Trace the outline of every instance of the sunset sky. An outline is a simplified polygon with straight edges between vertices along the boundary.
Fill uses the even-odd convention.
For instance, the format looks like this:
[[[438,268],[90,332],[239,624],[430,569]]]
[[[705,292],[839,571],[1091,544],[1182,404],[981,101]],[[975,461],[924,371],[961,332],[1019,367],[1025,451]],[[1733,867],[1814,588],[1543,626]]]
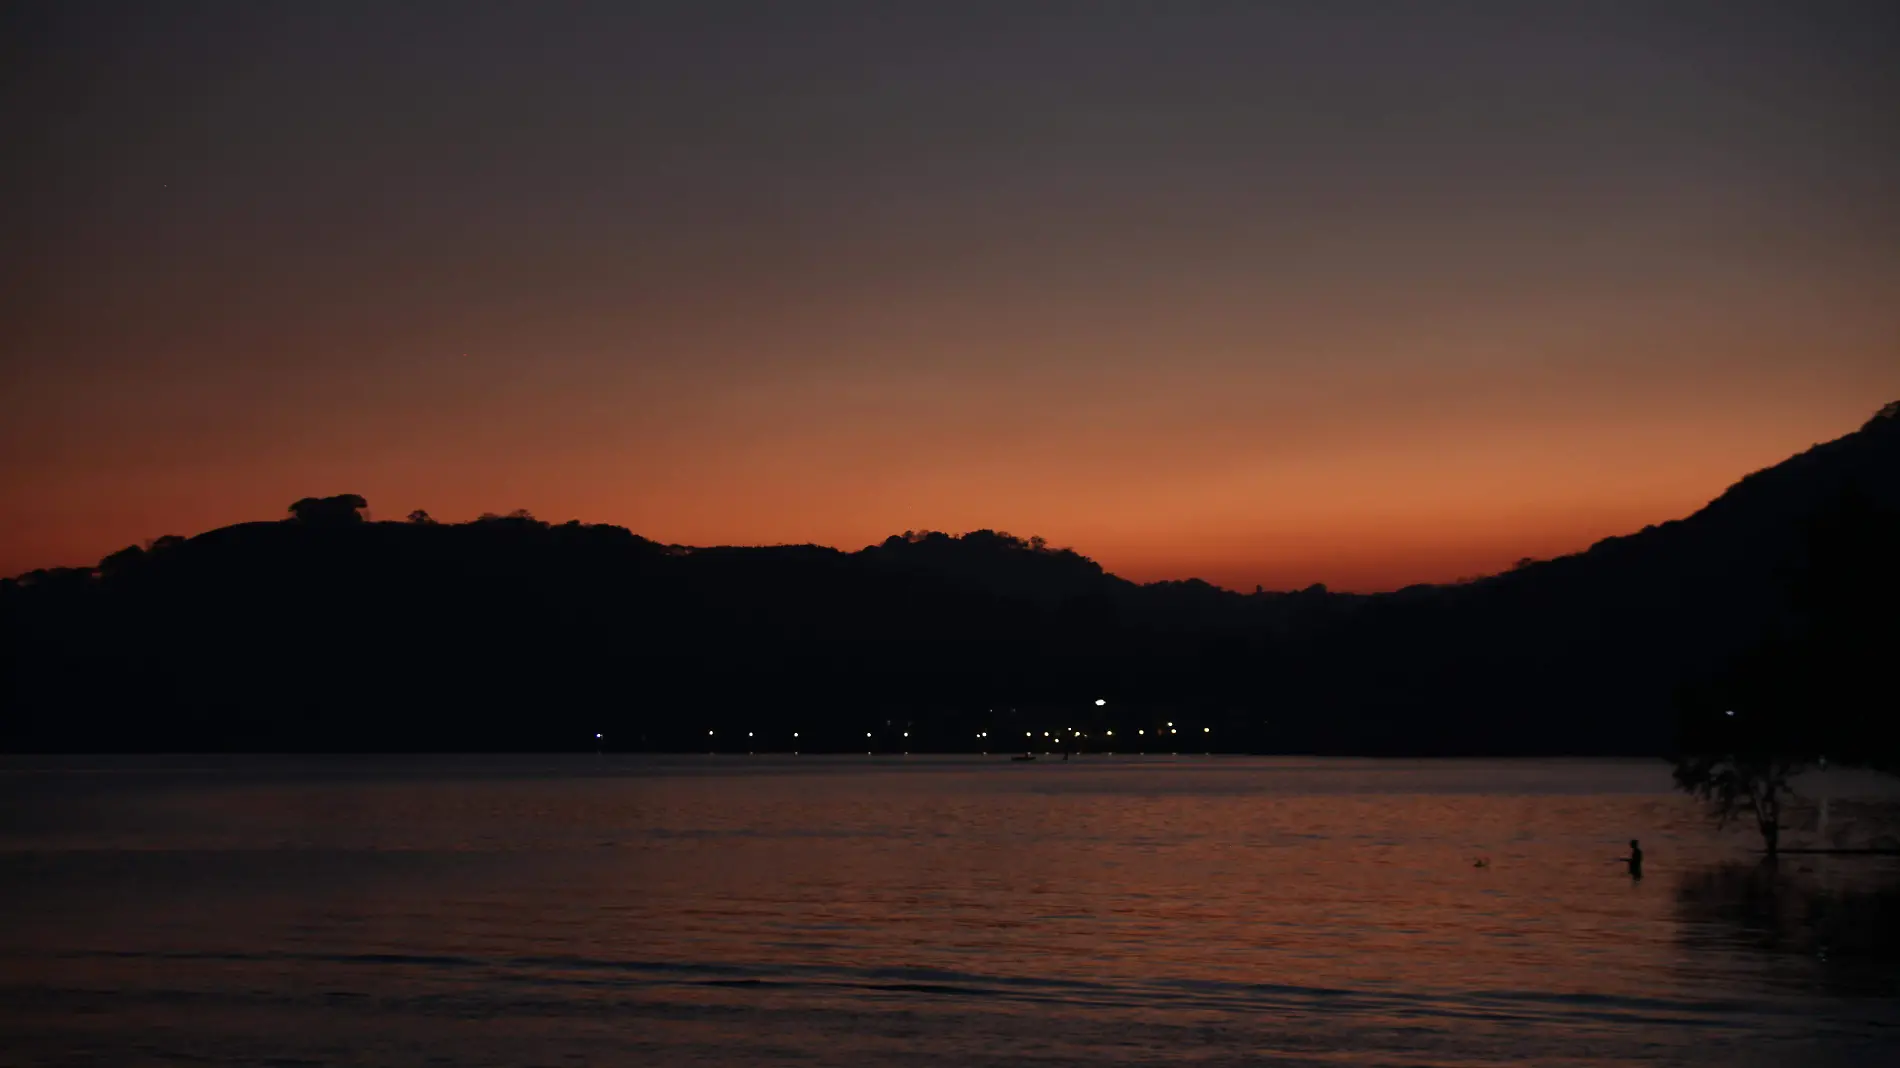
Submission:
[[[1900,388],[1900,4],[1789,2],[789,3],[59,3],[9,3],[0,20],[0,573],[91,562],[124,544],[282,514],[298,496],[356,491],[385,519],[422,507],[445,521],[525,507],[544,519],[612,522],[669,542],[865,544],[906,529],[999,528],[1076,548],[1124,577],[1371,590],[1488,572],[1691,512],[1744,474],[1857,427]]]

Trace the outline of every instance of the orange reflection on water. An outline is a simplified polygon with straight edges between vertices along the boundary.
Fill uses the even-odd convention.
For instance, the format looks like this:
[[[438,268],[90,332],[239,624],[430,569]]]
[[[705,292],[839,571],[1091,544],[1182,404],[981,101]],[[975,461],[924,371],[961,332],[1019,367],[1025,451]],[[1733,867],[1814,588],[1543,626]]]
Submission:
[[[243,765],[193,773],[5,776],[14,821],[0,831],[0,901],[39,922],[6,929],[3,1026],[38,1056],[169,1043],[245,1062],[348,1048],[381,1063],[607,1060],[843,1063],[1133,1063],[1182,1057],[1315,1059],[1334,1064],[1617,1063],[1662,1055],[1676,1063],[1782,1063],[1789,1054],[1877,1049],[1896,1013],[1841,996],[1900,991],[1891,945],[1854,946],[1855,924],[1827,926],[1837,963],[1760,944],[1760,885],[1728,875],[1747,843],[1713,834],[1657,764],[1088,759],[1068,765],[809,759]],[[1868,866],[1825,899],[1854,917],[1893,916],[1892,872]],[[1787,923],[1825,875],[1775,880]],[[1633,883],[1615,861],[1629,836],[1644,839],[1650,878]]]

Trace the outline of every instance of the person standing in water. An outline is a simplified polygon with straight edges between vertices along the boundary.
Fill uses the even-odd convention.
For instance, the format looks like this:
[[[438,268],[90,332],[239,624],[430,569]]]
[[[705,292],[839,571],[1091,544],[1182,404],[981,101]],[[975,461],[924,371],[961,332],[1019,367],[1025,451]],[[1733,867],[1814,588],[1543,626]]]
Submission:
[[[1643,876],[1643,855],[1637,839],[1633,839],[1629,841],[1630,853],[1628,857],[1624,858],[1627,864],[1629,874],[1633,880],[1640,880]]]

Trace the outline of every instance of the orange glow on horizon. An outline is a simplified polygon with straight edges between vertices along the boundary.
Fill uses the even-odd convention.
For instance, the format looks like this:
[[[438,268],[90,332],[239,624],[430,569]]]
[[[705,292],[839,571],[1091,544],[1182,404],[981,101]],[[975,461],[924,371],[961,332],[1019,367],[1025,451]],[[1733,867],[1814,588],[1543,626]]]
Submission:
[[[623,454],[612,445],[560,450],[552,459],[498,454],[463,466],[432,448],[367,442],[360,456],[235,458],[166,476],[139,465],[24,486],[42,505],[0,533],[0,557],[7,575],[42,566],[91,564],[110,551],[163,534],[193,534],[228,523],[282,518],[289,500],[308,494],[363,492],[376,519],[395,519],[418,507],[447,522],[525,507],[544,520],[616,523],[660,541],[699,545],[817,543],[851,551],[907,529],[1000,529],[1073,548],[1133,581],[1198,578],[1237,590],[1300,588],[1319,581],[1336,590],[1373,591],[1496,573],[1523,557],[1547,558],[1693,512],[1743,475],[1859,424],[1826,411],[1777,423],[1743,417],[1731,424],[1624,426],[1607,435],[1561,425],[1490,441],[1466,427],[1435,439],[1418,425],[1400,428],[1410,439],[1360,440],[1299,459],[1245,461],[1219,441],[1194,441],[1194,428],[1183,425],[1175,452],[1076,428],[1054,428],[1039,442],[947,458],[868,450],[862,428],[766,441],[731,440],[724,451],[687,451],[616,474]],[[927,454],[951,448],[919,428],[918,446]]]
[[[545,519],[614,523],[667,543],[863,545],[907,529],[1001,529],[1075,548],[1129,579],[1373,590],[1484,573],[1692,513],[1742,476],[1854,429],[1900,393],[1900,161],[1882,103],[1896,67],[1866,34],[1795,11],[1709,20],[1615,5],[1529,5],[1509,19],[1455,5],[1372,17],[1323,5],[1163,5],[1061,18],[957,10],[832,20],[686,4],[549,15],[519,4],[434,35],[402,4],[310,13],[244,4],[244,17],[172,4],[123,20],[42,4],[28,62],[0,82],[19,158],[9,169],[0,346],[0,573],[91,563],[130,543],[282,515],[302,496],[358,492],[386,519],[420,507],[447,521],[524,508]]]

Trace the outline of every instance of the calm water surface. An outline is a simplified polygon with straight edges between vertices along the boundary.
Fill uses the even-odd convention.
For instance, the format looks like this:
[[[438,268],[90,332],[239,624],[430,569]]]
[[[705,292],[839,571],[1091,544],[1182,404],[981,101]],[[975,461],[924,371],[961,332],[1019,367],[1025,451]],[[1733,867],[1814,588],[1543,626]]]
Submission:
[[[997,759],[746,758],[614,759],[202,760],[0,764],[0,1063],[11,1065],[271,1064],[1324,1065],[1872,1065],[1900,1063],[1900,871],[1878,858],[1788,858],[1775,873],[1755,865],[1747,837],[1714,833],[1656,763],[1107,759],[1015,766]],[[1616,861],[1631,836],[1644,840],[1648,878],[1635,884]]]

